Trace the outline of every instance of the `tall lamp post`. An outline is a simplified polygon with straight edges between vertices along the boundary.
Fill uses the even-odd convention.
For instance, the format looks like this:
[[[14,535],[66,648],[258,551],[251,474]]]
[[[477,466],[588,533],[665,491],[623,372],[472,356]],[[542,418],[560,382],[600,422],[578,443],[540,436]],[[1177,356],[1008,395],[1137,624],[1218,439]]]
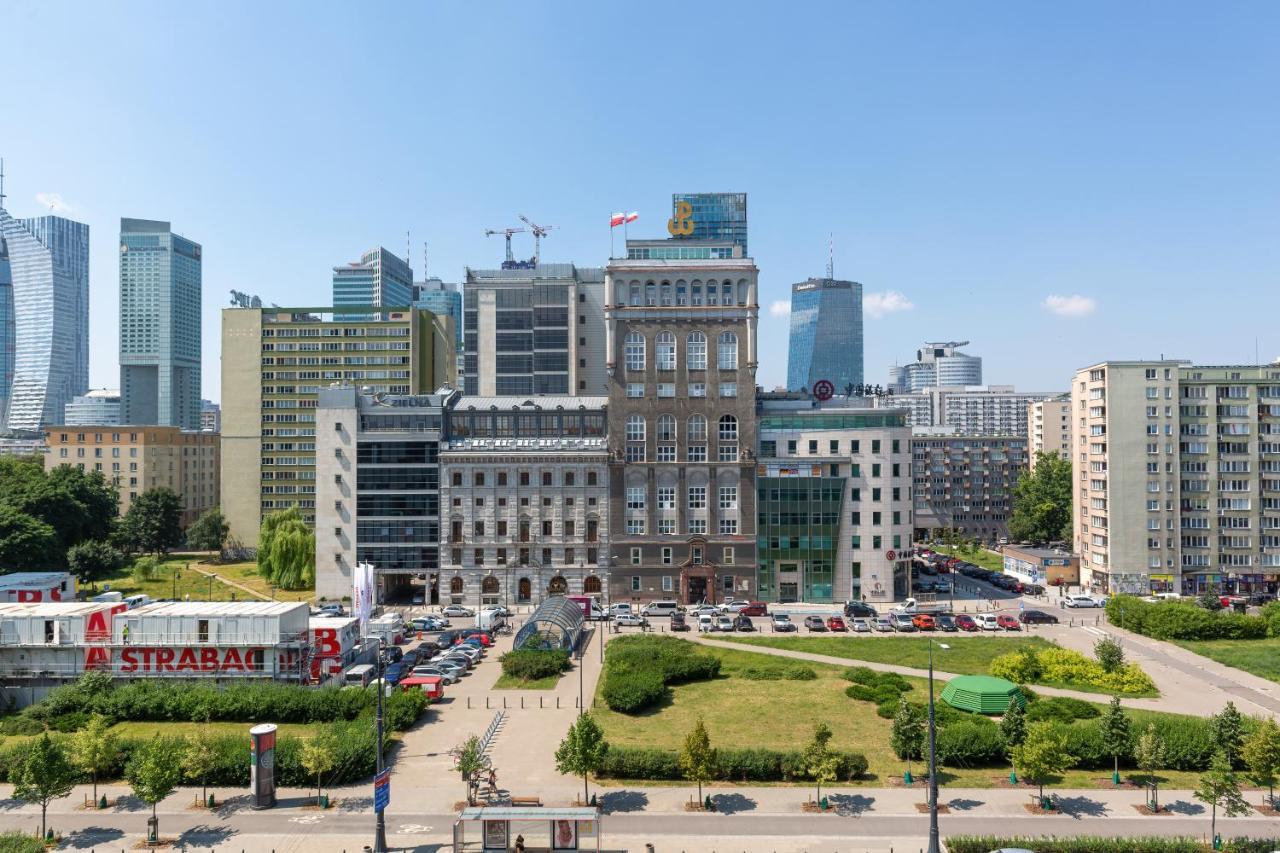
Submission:
[[[386,688],[385,681],[385,665],[380,649],[377,653],[377,665],[378,679],[376,713],[376,773],[379,777],[384,770],[383,753],[383,727],[384,723],[383,706],[383,699]],[[384,809],[378,807],[376,811],[375,834],[373,853],[387,853]]]
[[[928,853],[941,853],[938,820],[938,790],[936,756],[936,739],[933,668],[933,651],[934,641],[932,636],[929,640],[929,672],[928,677],[929,693],[928,716],[929,764],[929,808],[930,820]],[[946,644],[938,643],[939,647],[945,650],[951,648]]]

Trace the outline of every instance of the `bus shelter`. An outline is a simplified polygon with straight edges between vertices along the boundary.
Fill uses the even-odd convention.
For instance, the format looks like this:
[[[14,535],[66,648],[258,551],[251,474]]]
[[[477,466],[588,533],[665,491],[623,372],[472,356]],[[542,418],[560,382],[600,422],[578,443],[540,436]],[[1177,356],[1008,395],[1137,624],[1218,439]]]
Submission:
[[[481,853],[494,853],[513,850],[518,836],[522,837],[525,851],[600,851],[602,832],[600,809],[589,807],[549,807],[483,806],[464,809],[453,824],[453,851],[477,851]]]

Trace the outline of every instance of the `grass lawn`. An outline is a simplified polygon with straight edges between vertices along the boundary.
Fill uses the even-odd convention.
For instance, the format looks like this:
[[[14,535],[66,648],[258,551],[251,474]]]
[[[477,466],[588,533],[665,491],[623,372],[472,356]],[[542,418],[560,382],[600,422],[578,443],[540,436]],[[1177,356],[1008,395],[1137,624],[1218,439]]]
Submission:
[[[537,679],[526,680],[516,677],[502,674],[494,685],[494,689],[550,690],[555,688],[563,674]],[[575,697],[575,706],[577,701]]]
[[[1179,641],[1175,641],[1179,646],[1228,666],[1240,669],[1263,678],[1280,683],[1280,638],[1253,640]]]
[[[598,693],[593,713],[612,745],[679,749],[684,737],[700,716],[707,726],[713,746],[752,746],[787,750],[804,748],[818,722],[825,722],[834,730],[833,748],[864,753],[869,763],[868,777],[858,783],[862,787],[883,787],[891,776],[900,776],[905,767],[889,748],[891,721],[879,717],[873,704],[850,699],[843,693],[849,683],[839,676],[844,667],[803,662],[818,674],[814,681],[759,681],[736,677],[745,667],[760,669],[793,666],[801,662],[744,651],[705,648],[723,662],[720,679],[673,686],[670,704],[632,716],[610,711]],[[939,777],[946,784],[968,787],[993,787],[1009,773],[1007,767],[950,769]],[[1093,787],[1111,773],[1103,770],[1073,770],[1064,775],[1062,787]],[[1194,786],[1198,774],[1167,771],[1160,774],[1166,786]],[[913,699],[922,700],[927,696],[927,681],[910,677]],[[940,693],[943,682],[935,681],[935,690]],[[1142,792],[1136,791],[1135,802],[1141,802]]]
[[[201,601],[228,601],[235,594],[236,600],[255,600],[254,596],[223,582],[218,578],[226,577],[259,593],[261,599],[271,599],[270,587],[258,576],[256,563],[248,562],[221,565],[201,562],[207,554],[167,554],[150,580],[138,580],[133,577],[131,565],[100,581],[88,589],[91,594],[103,591],[108,587],[126,596],[141,593],[156,599],[169,599]],[[308,601],[315,595],[312,590],[292,591],[276,590],[275,599],[286,601]],[[219,577],[209,578],[206,572],[213,572]]]
[[[214,721],[205,723],[185,722],[118,722],[111,728],[114,733],[123,737],[138,738],[165,736],[181,736],[190,737],[203,730],[207,730],[216,735],[242,735],[248,738],[248,731],[255,723],[223,722]],[[322,724],[279,724],[277,734],[284,735],[311,737],[321,728]]]
[[[956,548],[945,546],[940,546],[931,549],[937,552],[957,557],[961,559],[973,563],[991,571],[998,572],[1003,572],[1003,560],[1002,555],[983,548],[978,548],[970,552],[963,552]]]

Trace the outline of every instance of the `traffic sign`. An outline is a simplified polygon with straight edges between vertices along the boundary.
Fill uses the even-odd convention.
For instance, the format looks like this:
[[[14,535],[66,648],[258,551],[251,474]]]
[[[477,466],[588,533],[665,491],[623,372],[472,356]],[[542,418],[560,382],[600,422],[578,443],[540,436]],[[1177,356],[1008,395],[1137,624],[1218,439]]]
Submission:
[[[374,782],[374,801],[375,811],[384,811],[389,804],[390,800],[390,770],[388,769],[376,775]]]

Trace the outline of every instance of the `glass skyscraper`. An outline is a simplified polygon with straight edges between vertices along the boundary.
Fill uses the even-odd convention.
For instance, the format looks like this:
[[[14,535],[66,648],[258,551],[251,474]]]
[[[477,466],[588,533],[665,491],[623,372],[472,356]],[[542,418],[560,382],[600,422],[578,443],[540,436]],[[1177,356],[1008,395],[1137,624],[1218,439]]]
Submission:
[[[438,316],[447,316],[453,319],[456,335],[456,351],[461,354],[463,341],[462,295],[457,284],[444,282],[437,278],[429,278],[414,285],[413,307],[426,309]]]
[[[120,368],[121,422],[127,424],[176,426],[188,430],[200,430],[201,356],[202,246],[171,232],[170,222],[123,218],[121,222],[120,251]]]
[[[332,305],[337,308],[367,306],[405,308],[412,304],[414,297],[413,273],[409,263],[384,248],[380,247],[365,252],[358,263],[352,263],[333,268],[332,289]],[[372,315],[364,316],[346,315],[348,319],[375,319]]]
[[[0,296],[0,366],[6,377],[0,396],[4,401],[5,429],[31,432],[62,421],[65,404],[88,389],[88,266],[89,226],[53,215],[17,221],[0,207],[0,235],[6,260],[0,258],[0,281],[10,283],[6,289],[0,282]]]
[[[837,393],[843,393],[849,384],[859,385],[863,383],[863,349],[862,284],[851,281],[811,278],[804,282],[793,284],[792,289],[787,388],[791,390],[811,389],[818,380],[827,380],[833,383]]]
[[[729,241],[742,247],[742,256],[749,256],[747,235],[747,193],[677,193],[672,195],[673,219],[678,219],[680,212],[679,205],[683,202],[689,205],[693,224],[691,234],[673,233],[674,238],[683,239]]]

